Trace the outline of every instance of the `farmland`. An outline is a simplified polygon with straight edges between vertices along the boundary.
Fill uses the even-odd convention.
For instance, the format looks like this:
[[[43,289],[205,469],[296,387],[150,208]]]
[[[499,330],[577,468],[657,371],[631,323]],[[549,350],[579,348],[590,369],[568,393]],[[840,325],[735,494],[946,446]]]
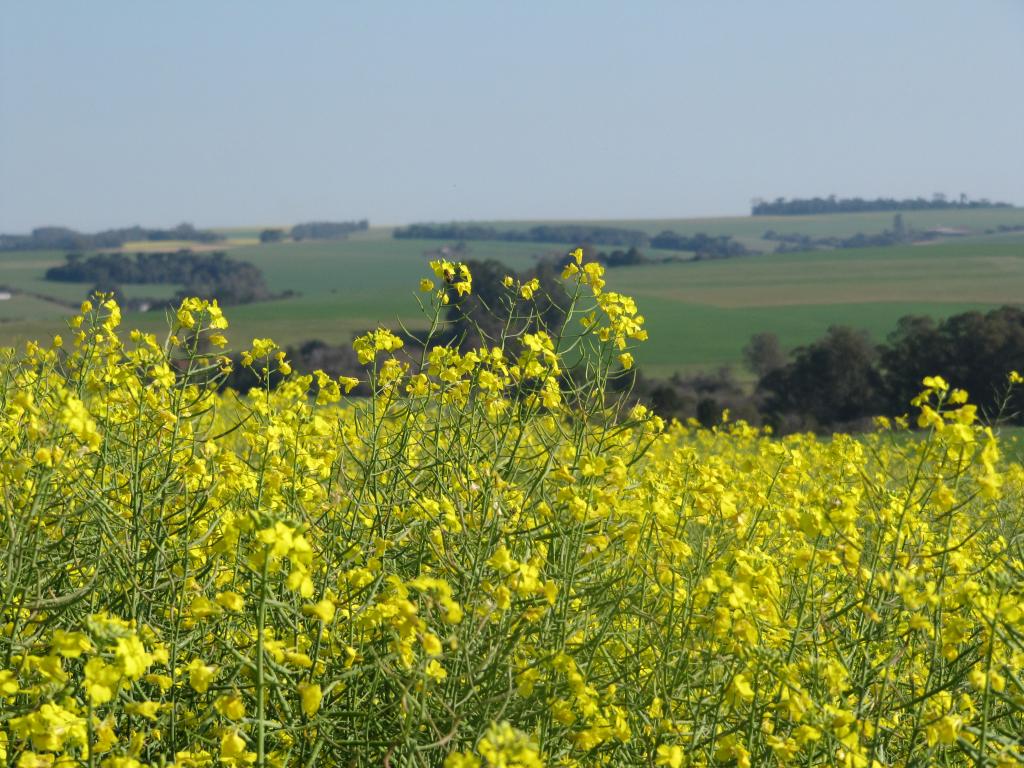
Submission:
[[[579,220],[572,223],[619,227],[641,230],[652,236],[664,230],[672,230],[689,236],[702,232],[711,236],[725,235],[735,237],[752,249],[769,249],[771,244],[761,238],[766,230],[773,230],[780,233],[795,233],[818,237],[845,237],[859,233],[877,234],[892,226],[894,213],[872,212],[797,216],[754,216],[620,220]],[[1024,208],[1007,209],[939,210],[905,211],[902,216],[906,225],[920,232],[940,227],[970,230],[980,236],[1001,226],[1024,226]],[[562,222],[536,220],[509,222],[492,221],[479,223],[506,229],[525,229],[542,224],[550,224]]]
[[[1024,155],[1021,150],[1024,3],[442,3],[75,3],[35,0],[0,10],[0,768],[1024,768]]]
[[[215,339],[227,324],[217,308],[195,299],[172,319],[173,341],[128,336],[112,303],[83,308],[66,355],[44,344],[0,366],[0,483],[6,489],[0,579],[0,761],[23,768],[96,763],[102,768],[343,765],[472,768],[755,766],[1020,765],[1023,723],[1024,473],[1002,436],[977,423],[975,407],[933,377],[918,398],[920,433],[887,426],[867,435],[773,437],[742,422],[695,430],[665,421],[605,389],[621,348],[643,342],[633,309],[588,265],[564,278],[577,303],[566,321],[593,359],[592,381],[559,383],[567,361],[541,328],[517,351],[434,349],[429,368],[413,373],[394,353],[402,339],[382,330],[359,339],[372,399],[344,400],[347,378],[295,376],[269,340],[251,345],[249,365],[285,376],[281,387],[219,394],[196,338]],[[424,294],[437,310],[457,289]]]
[[[726,260],[639,266],[614,270],[615,281],[638,300],[651,330],[651,343],[638,353],[638,363],[651,374],[736,363],[749,336],[762,330],[776,333],[785,348],[800,345],[820,336],[830,324],[843,324],[866,329],[881,341],[900,316],[913,313],[943,317],[963,311],[1019,302],[1024,293],[1024,233],[984,234],[986,229],[1024,224],[1024,209],[908,212],[904,217],[913,227],[970,227],[975,234],[959,240],[884,248],[759,255]],[[426,254],[444,244],[440,241],[390,239],[388,228],[375,228],[339,242],[308,241],[254,246],[258,228],[223,229],[232,257],[257,264],[274,292],[295,291],[294,297],[236,307],[231,311],[235,338],[271,336],[285,344],[317,338],[333,343],[346,343],[352,335],[378,323],[394,326],[397,318],[415,327],[420,321],[406,276],[426,269]],[[87,286],[44,281],[44,269],[62,262],[61,252],[0,253],[0,283],[25,293],[0,304],[0,343],[8,344],[53,334],[59,318],[82,299]],[[668,228],[684,233],[728,234],[753,240],[767,228],[821,236],[880,232],[892,223],[890,214],[868,214],[599,222],[654,233]],[[565,246],[530,243],[470,242],[467,259],[497,259],[515,271],[528,268],[536,257],[560,252]],[[173,295],[173,286],[125,286],[128,296],[160,298]],[[164,322],[161,313],[128,314],[126,321],[147,330],[158,330]],[[506,230],[534,222],[496,222]]]
[[[735,362],[744,343],[755,330],[775,332],[786,347],[807,343],[835,323],[866,329],[881,340],[903,314],[923,314],[941,317],[971,309],[1019,302],[1024,294],[1024,245],[952,243],[939,245],[758,256],[749,259],[638,267],[619,271],[617,278],[625,290],[636,296],[649,319],[653,340],[637,359],[651,369],[663,372],[676,366]]]

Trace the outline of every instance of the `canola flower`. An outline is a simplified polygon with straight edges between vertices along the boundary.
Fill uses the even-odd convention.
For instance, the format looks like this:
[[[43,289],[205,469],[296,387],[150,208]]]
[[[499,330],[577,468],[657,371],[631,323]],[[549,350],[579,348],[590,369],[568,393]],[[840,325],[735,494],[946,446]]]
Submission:
[[[373,397],[346,402],[355,379],[296,375],[272,340],[256,339],[241,357],[266,383],[243,396],[218,393],[228,322],[216,304],[189,298],[174,315],[167,339],[121,330],[118,305],[102,296],[70,320],[70,339],[5,353],[0,374],[0,764],[19,768],[267,766],[443,766],[447,768],[536,768],[540,766],[1020,766],[1024,760],[1024,469],[1002,456],[998,435],[980,423],[966,393],[930,376],[914,404],[917,434],[900,419],[865,437],[772,436],[739,422],[708,430],[662,421],[604,386],[633,363],[631,347],[647,336],[634,301],[606,289],[602,269],[577,255],[563,275],[570,301],[565,325],[548,328],[533,303],[540,285],[507,280],[506,333],[470,351],[440,344],[443,307],[473,290],[466,265],[436,262],[420,286],[431,327],[421,356],[390,331],[378,328],[354,342]]]

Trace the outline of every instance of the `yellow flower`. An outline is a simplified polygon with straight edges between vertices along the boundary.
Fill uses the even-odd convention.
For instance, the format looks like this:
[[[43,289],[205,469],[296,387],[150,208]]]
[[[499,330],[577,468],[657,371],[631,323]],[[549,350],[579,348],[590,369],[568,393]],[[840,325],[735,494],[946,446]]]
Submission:
[[[353,347],[357,354],[360,364],[366,365],[374,360],[378,352],[384,351],[388,352],[403,348],[404,342],[387,329],[379,328],[355,339],[353,343]]]
[[[922,428],[934,427],[938,431],[942,431],[945,427],[945,423],[941,415],[927,405],[921,405],[921,412],[918,417],[917,422],[918,426]]]
[[[329,599],[324,599],[314,604],[308,604],[303,606],[302,610],[305,615],[314,616],[324,623],[329,623],[333,620],[335,613],[335,606]]]
[[[496,570],[508,573],[512,573],[518,568],[518,564],[511,556],[506,546],[502,543],[487,561],[488,565]]]
[[[39,709],[25,716],[13,718],[10,722],[15,734],[22,739],[29,738],[33,749],[43,751],[61,751],[73,746],[82,747],[87,746],[88,734],[85,718],[57,704],[44,702]]]
[[[236,731],[232,730],[222,734],[220,746],[220,762],[225,765],[232,766],[244,766],[254,763],[258,756],[256,752],[248,750],[246,740]]]
[[[80,632],[67,632],[61,629],[55,629],[51,641],[51,647],[54,652],[66,658],[78,658],[84,653],[93,651],[93,645],[87,636]]]
[[[479,758],[472,754],[460,752],[455,752],[448,755],[444,760],[443,768],[480,768],[480,762]]]
[[[100,764],[101,768],[143,768],[143,764],[131,756],[111,756],[103,759]]]
[[[126,710],[131,714],[144,717],[150,720],[155,721],[162,705],[159,702],[149,701],[143,702],[133,702],[126,705]]]
[[[14,672],[9,670],[0,670],[0,694],[7,696],[17,695],[19,688],[18,680]]]
[[[749,702],[753,700],[755,696],[754,690],[751,686],[748,677],[743,673],[735,675],[729,686],[726,696],[729,701],[735,706],[742,702]]]
[[[153,662],[153,657],[148,653],[140,640],[134,636],[124,638],[119,638],[116,642],[115,658],[123,674],[130,679],[138,679]]]
[[[157,686],[162,690],[166,691],[170,689],[173,683],[172,677],[166,675],[149,673],[143,677],[145,681]]]
[[[670,768],[679,768],[682,766],[684,755],[682,748],[677,745],[660,745],[657,749],[656,760],[655,764],[658,766],[667,766]]]
[[[242,611],[245,605],[244,598],[236,592],[230,591],[218,593],[215,598],[216,603],[229,611],[238,612]]]
[[[218,672],[216,666],[206,665],[201,659],[193,659],[189,664],[187,668],[189,673],[189,685],[196,691],[200,693],[205,693]]]
[[[245,716],[246,709],[242,698],[236,693],[219,696],[214,702],[214,708],[221,714],[231,720],[239,720]]]
[[[531,738],[526,734],[505,722],[491,724],[477,746],[477,750],[490,767],[542,768],[543,764],[539,751]]]
[[[94,658],[87,661],[84,669],[85,677],[84,687],[92,705],[98,705],[103,704],[111,700],[119,686],[122,674],[118,668],[108,664],[98,658]]]
[[[17,768],[51,768],[54,764],[54,755],[37,754],[28,750],[20,755],[17,764]]]
[[[435,635],[428,633],[423,636],[421,640],[425,653],[430,656],[439,656],[442,652],[442,647],[440,639]]]
[[[197,595],[192,600],[190,604],[190,611],[193,616],[197,618],[206,618],[222,613],[222,609],[217,603],[202,595]]]
[[[427,676],[432,680],[439,683],[447,677],[447,672],[443,666],[436,659],[432,659],[427,663],[425,671]]]
[[[195,319],[191,311],[184,307],[178,309],[176,317],[180,326],[190,330],[195,327],[196,323]]]
[[[321,685],[309,682],[300,682],[298,685],[298,691],[300,698],[302,712],[308,717],[312,717],[319,711],[323,697]]]
[[[927,743],[931,746],[938,744],[949,745],[955,742],[960,732],[963,725],[962,718],[954,715],[944,715],[936,721],[926,726],[925,730]]]
[[[309,656],[306,653],[297,651],[284,651],[284,660],[288,663],[301,668],[306,669],[312,667],[313,663]]]

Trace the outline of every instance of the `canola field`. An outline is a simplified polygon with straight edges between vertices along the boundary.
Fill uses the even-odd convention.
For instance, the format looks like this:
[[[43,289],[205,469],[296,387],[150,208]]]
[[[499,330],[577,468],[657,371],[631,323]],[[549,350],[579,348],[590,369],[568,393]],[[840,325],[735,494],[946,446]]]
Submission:
[[[902,419],[861,437],[772,436],[736,422],[709,431],[669,423],[608,393],[647,333],[637,305],[607,285],[598,264],[571,264],[564,276],[570,300],[564,325],[547,325],[535,284],[509,281],[503,334],[471,352],[435,344],[445,304],[472,293],[472,276],[462,266],[438,261],[419,286],[429,331],[422,347],[380,328],[355,341],[375,396],[357,401],[344,397],[356,380],[297,375],[270,339],[241,340],[245,365],[285,383],[239,395],[217,392],[230,326],[217,304],[186,300],[166,337],[123,330],[113,301],[86,303],[58,338],[6,354],[0,373],[0,765],[21,767],[442,766],[446,768],[535,768],[539,766],[1019,766],[1024,761],[1024,468],[1005,457],[999,435],[979,423],[965,393],[932,376],[910,409],[915,439]],[[564,375],[573,362],[588,375]]]

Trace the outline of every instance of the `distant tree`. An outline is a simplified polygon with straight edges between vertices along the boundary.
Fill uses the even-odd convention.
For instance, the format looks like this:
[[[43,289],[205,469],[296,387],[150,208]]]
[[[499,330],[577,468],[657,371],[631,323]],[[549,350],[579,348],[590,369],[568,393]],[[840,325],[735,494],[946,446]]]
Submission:
[[[284,238],[285,234],[284,230],[280,229],[265,229],[260,232],[259,238],[261,243],[265,244],[281,242]]]
[[[774,333],[762,332],[753,335],[743,350],[744,361],[748,369],[759,377],[763,377],[786,364],[786,356],[781,348],[778,338]]]
[[[131,241],[151,241],[184,240],[208,243],[216,242],[224,239],[222,235],[208,230],[199,230],[184,222],[172,229],[146,229],[138,226],[103,231],[92,234],[81,233],[64,227],[40,227],[35,229],[28,235],[12,235],[0,234],[0,250],[50,250],[83,251],[105,248],[117,248]]]
[[[686,376],[675,374],[667,379],[649,379],[636,370],[630,371],[633,376],[623,376],[613,382],[612,387],[620,391],[629,390],[632,396],[650,406],[663,418],[675,418],[681,420],[696,419],[707,427],[721,423],[723,411],[728,410],[733,418],[745,420],[755,425],[762,422],[755,401],[744,386],[737,381],[727,366],[714,371],[697,373]]]
[[[1007,202],[992,202],[985,198],[970,200],[962,193],[958,199],[949,200],[944,193],[938,192],[928,199],[922,197],[902,199],[882,198],[873,199],[853,198],[838,198],[834,195],[824,198],[819,197],[787,200],[781,197],[769,202],[761,200],[753,202],[751,208],[751,215],[808,215],[829,213],[858,212],[968,208],[994,208],[1013,207]]]
[[[49,268],[45,273],[45,278],[52,281],[78,283],[90,282],[102,287],[108,285],[168,283],[184,286],[178,296],[197,296],[205,298],[216,298],[224,304],[238,304],[272,298],[261,271],[252,263],[229,258],[224,252],[198,254],[188,250],[174,252],[154,252],[136,253],[134,257],[121,253],[101,253],[85,258],[75,253],[66,255],[66,264]]]
[[[413,224],[395,229],[392,236],[397,239],[439,239],[448,240],[528,242],[569,244],[573,246],[600,245],[631,247],[642,247],[648,244],[646,232],[615,227],[567,224],[561,225],[541,225],[522,230],[500,230],[488,225],[453,223],[444,224]]]
[[[1006,378],[1009,371],[1024,369],[1024,310],[1008,306],[986,312],[969,312],[955,315],[938,322],[926,317],[904,316],[882,350],[880,365],[885,378],[888,397],[887,409],[891,413],[906,412],[908,401],[920,390],[922,377],[935,374],[942,375],[954,386],[967,390],[973,402],[990,418],[996,417],[1004,405],[1003,399],[1006,393]],[[1024,403],[1010,403],[1013,412]]]
[[[1006,306],[987,312],[966,312],[938,321],[928,317],[904,316],[885,344],[876,347],[865,332],[841,326],[831,327],[823,337],[795,351],[784,361],[772,334],[756,334],[743,352],[750,368],[763,371],[753,396],[733,379],[728,370],[651,380],[635,370],[632,377],[614,383],[620,391],[628,390],[665,418],[696,418],[706,425],[717,423],[724,408],[751,423],[769,422],[778,432],[852,430],[868,426],[870,416],[898,416],[912,410],[909,402],[921,391],[924,376],[941,375],[954,387],[965,389],[984,423],[1024,424],[1024,392],[1007,387],[1009,371],[1024,371],[1024,308]]]
[[[896,213],[893,218],[893,228],[892,230],[895,235],[902,240],[906,237],[906,230],[902,213]]]
[[[860,232],[847,237],[814,237],[799,233],[778,233],[773,230],[768,230],[763,234],[763,238],[777,243],[775,252],[795,252],[822,249],[834,249],[879,248],[891,246],[905,241],[912,234],[905,227],[902,233],[892,230],[887,230],[881,233],[867,234]],[[902,226],[902,221],[898,214],[893,226]]]
[[[363,220],[343,222],[311,222],[294,225],[291,229],[291,237],[297,241],[306,239],[325,240],[337,240],[344,239],[351,233],[368,229],[369,225],[368,220]]]
[[[769,373],[760,380],[757,390],[764,399],[766,412],[776,421],[786,414],[798,414],[809,418],[808,426],[846,424],[882,413],[885,406],[884,383],[877,366],[878,351],[865,332],[842,326],[832,326],[823,338],[796,351],[790,363]]]
[[[729,236],[712,236],[702,233],[696,233],[692,235],[685,235],[672,231],[666,230],[651,238],[650,243],[651,248],[694,252],[698,258],[720,258],[746,255],[750,252],[745,246]]]

